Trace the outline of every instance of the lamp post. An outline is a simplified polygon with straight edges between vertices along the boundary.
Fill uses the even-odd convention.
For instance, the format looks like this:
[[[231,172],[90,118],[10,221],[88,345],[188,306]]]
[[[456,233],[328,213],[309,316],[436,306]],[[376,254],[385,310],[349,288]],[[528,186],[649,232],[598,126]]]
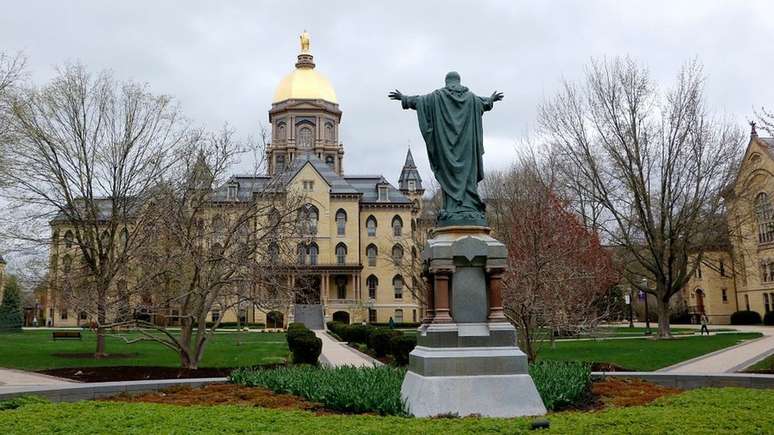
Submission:
[[[629,309],[629,326],[630,328],[634,328],[633,317],[633,306],[632,302],[633,296],[633,290],[630,286],[629,293],[624,295],[625,303],[628,305]]]
[[[645,335],[651,335],[652,333],[650,329],[649,315],[648,304],[648,297],[647,292],[641,289],[641,296],[644,300],[645,315],[646,325]],[[643,288],[649,288],[648,285],[647,279],[643,278],[642,280]]]

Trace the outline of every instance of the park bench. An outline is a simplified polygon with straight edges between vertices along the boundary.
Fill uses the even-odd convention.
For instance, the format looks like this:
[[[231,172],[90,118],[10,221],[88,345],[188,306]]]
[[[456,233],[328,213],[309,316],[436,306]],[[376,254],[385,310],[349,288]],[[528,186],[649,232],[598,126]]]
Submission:
[[[75,339],[82,340],[81,331],[53,331],[52,334],[52,340],[63,339]]]

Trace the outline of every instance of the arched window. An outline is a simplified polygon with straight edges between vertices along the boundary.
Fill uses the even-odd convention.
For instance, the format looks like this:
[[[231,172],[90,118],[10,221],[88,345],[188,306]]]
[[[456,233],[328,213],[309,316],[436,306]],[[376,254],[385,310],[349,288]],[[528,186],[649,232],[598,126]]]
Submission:
[[[337,231],[337,235],[341,236],[345,235],[347,217],[346,213],[343,209],[339,209],[336,213],[335,217],[336,221]]]
[[[758,233],[759,243],[765,243],[774,242],[774,214],[771,203],[766,193],[760,192],[755,199],[754,208],[758,225]]]
[[[401,309],[396,309],[394,313],[394,319],[395,323],[403,323],[404,319],[403,314],[403,310]]]
[[[68,249],[72,248],[74,236],[72,231],[68,230],[65,234],[64,237],[65,247]]]
[[[277,125],[276,135],[275,137],[280,140],[284,140],[286,137],[286,124],[283,122],[279,122]]]
[[[403,258],[404,254],[404,250],[402,246],[398,244],[397,244],[393,246],[392,251],[392,256],[393,260],[396,264],[401,262]]]
[[[398,217],[397,215],[393,218],[392,222],[393,234],[396,237],[400,237],[402,234],[402,230],[403,224],[402,220],[399,215]]]
[[[327,165],[333,169],[335,166],[335,159],[333,156],[329,155],[325,157],[325,161]]]
[[[65,255],[62,262],[63,264],[63,272],[66,274],[70,273],[72,265],[72,257],[69,255]]]
[[[334,131],[333,124],[329,122],[325,124],[325,139],[328,141],[334,141]]]
[[[299,129],[298,134],[298,148],[312,148],[313,137],[312,128],[305,126]]]
[[[378,252],[378,248],[373,244],[369,244],[366,250],[366,251],[368,259],[368,266],[372,266],[370,267],[376,266]]]
[[[340,276],[336,279],[337,295],[337,299],[346,299],[347,295],[347,282],[346,278]]]
[[[403,289],[404,283],[403,279],[401,275],[397,275],[393,278],[394,298],[397,299],[402,299],[403,295]]]
[[[318,261],[318,259],[319,249],[317,244],[313,242],[309,247],[309,255],[310,265],[317,265]]]
[[[346,262],[347,248],[345,244],[341,243],[339,243],[336,247],[335,249],[336,259],[337,264],[345,264]]]
[[[302,265],[306,263],[306,251],[307,251],[306,247],[303,243],[299,243],[297,246],[297,264]]]
[[[220,240],[225,234],[225,224],[223,218],[219,215],[215,215],[212,219],[211,226],[212,224],[212,230],[213,236],[215,240]]]
[[[285,171],[285,155],[283,154],[277,154],[275,158],[276,163],[275,168],[275,173],[281,173]]]
[[[378,279],[375,275],[371,275],[367,278],[368,296],[371,299],[376,299],[376,294],[378,286]]]
[[[370,237],[374,237],[376,234],[377,225],[377,221],[375,217],[371,215],[367,219],[366,223],[367,231],[367,235]]]
[[[302,234],[309,235],[317,235],[317,227],[319,216],[319,211],[315,206],[310,204],[305,204],[299,211],[299,217],[300,229]]]
[[[275,242],[270,242],[268,246],[267,252],[267,256],[270,262],[275,262],[278,260],[279,252],[279,247],[277,243]]]

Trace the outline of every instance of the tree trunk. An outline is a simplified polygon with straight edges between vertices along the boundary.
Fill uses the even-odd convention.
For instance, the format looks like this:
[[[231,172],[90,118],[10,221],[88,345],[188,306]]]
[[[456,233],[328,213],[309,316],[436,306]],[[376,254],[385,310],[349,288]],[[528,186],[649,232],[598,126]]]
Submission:
[[[105,344],[105,330],[103,326],[106,324],[106,297],[105,292],[100,292],[97,298],[97,330],[96,328],[97,341],[95,355],[96,360],[106,357]]]
[[[669,301],[664,301],[664,298],[658,296],[657,301],[658,327],[658,338],[672,338],[670,327],[669,313]]]

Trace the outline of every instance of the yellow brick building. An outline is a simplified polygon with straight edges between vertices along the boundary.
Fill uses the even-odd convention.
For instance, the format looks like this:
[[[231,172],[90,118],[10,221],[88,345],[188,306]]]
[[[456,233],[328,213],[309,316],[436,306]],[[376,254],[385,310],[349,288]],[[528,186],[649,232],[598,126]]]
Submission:
[[[267,312],[252,309],[248,312],[210,313],[210,318],[223,316],[223,321],[257,322],[280,327],[294,320],[321,326],[322,322],[334,319],[349,322],[416,322],[421,320],[421,303],[412,293],[413,266],[418,255],[415,240],[422,239],[416,224],[422,208],[423,185],[409,150],[400,174],[398,187],[394,186],[381,175],[352,175],[345,173],[344,147],[338,138],[342,115],[335,91],[329,80],[317,71],[307,40],[292,71],[279,82],[269,112],[272,133],[267,152],[268,172],[263,175],[235,175],[212,194],[213,207],[228,215],[229,205],[251,198],[253,193],[279,178],[288,188],[304,192],[304,213],[313,223],[311,235],[299,235],[296,248],[301,274],[308,289],[292,304]],[[69,310],[54,297],[49,297],[48,323],[57,326],[72,326],[88,321],[87,316]],[[56,277],[58,268],[64,267],[65,240],[66,228],[55,221],[52,225],[53,242],[51,252],[52,276]]]
[[[734,182],[725,192],[725,200],[727,211],[728,241],[713,248],[703,255],[703,262],[680,294],[690,313],[696,316],[704,312],[712,324],[726,324],[730,322],[730,314],[740,310],[750,310],[758,312],[762,317],[768,312],[774,310],[774,209],[771,202],[774,195],[774,138],[759,137],[753,122],[750,139]]]

